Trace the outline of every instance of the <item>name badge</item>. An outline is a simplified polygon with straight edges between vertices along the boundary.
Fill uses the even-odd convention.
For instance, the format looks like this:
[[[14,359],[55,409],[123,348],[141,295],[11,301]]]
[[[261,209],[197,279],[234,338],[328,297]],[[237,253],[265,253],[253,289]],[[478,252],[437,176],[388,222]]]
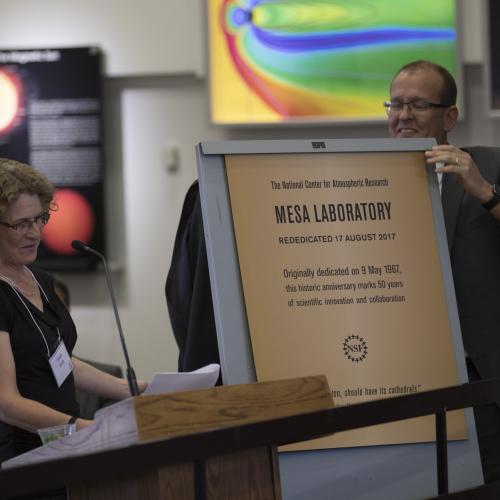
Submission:
[[[73,364],[63,341],[62,340],[54,353],[49,359],[50,366],[58,386],[59,388],[73,370]]]

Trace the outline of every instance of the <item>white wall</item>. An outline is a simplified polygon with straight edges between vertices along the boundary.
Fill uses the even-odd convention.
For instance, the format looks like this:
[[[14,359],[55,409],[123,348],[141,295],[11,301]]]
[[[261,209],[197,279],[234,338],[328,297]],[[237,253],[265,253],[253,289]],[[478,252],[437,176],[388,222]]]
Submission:
[[[189,186],[197,176],[194,145],[201,140],[222,138],[222,131],[208,124],[205,83],[193,77],[166,77],[135,80],[108,80],[105,94],[108,98],[106,108],[108,138],[107,163],[107,185],[111,252],[114,269],[113,279],[118,291],[121,318],[131,360],[139,376],[147,378],[156,371],[176,371],[178,353],[170,327],[164,294],[164,287],[184,196]],[[79,331],[78,354],[84,357],[123,365],[114,319],[106,294],[104,276],[71,275],[65,277],[74,297],[73,315]],[[173,147],[179,149],[179,172],[169,172],[165,167],[164,150]]]
[[[5,49],[17,49],[39,47],[66,47],[98,45],[103,48],[106,55],[105,63],[107,76],[148,75],[182,73],[203,74],[205,67],[203,60],[203,0],[14,0],[0,0],[0,48]]]
[[[213,126],[209,123],[207,82],[195,76],[197,63],[192,62],[204,57],[204,48],[198,46],[194,57],[184,43],[157,48],[156,57],[158,67],[148,74],[164,73],[157,77],[106,78],[104,89],[106,162],[106,198],[109,246],[114,269],[113,277],[131,358],[139,377],[148,378],[156,370],[176,370],[177,351],[168,319],[163,290],[184,195],[196,175],[194,144],[201,140],[218,139],[321,137],[325,138],[360,137],[386,137],[386,126],[351,126],[226,129]],[[451,137],[459,145],[469,144],[500,145],[500,124],[487,116],[482,67],[483,54],[482,39],[476,35],[482,32],[482,0],[460,0],[464,8],[459,32],[466,35],[463,51],[465,57],[463,93],[467,116]],[[124,365],[103,274],[97,273],[88,275],[65,275],[73,296],[73,315],[79,331],[78,354],[96,360]],[[73,0],[15,0],[0,0],[2,27],[0,31],[0,48],[7,40],[10,47],[20,47],[20,34],[26,34],[22,27],[26,14],[30,19],[36,11],[38,22],[30,26],[30,37],[23,46],[59,45],[59,31],[67,43],[71,40],[67,19],[77,17],[84,2]],[[169,13],[183,0],[141,1],[147,15],[165,20],[165,29],[179,29],[186,32],[202,21],[202,9],[194,9],[189,20]],[[125,59],[129,44],[123,42],[119,24],[113,24],[114,31],[107,35],[115,44],[103,47],[109,61]],[[66,18],[50,18],[53,38],[48,39],[44,14],[39,8],[65,4]],[[164,169],[164,151],[172,146],[180,149],[180,169],[175,174]],[[88,3],[97,12],[111,13],[106,1],[98,4],[94,0]],[[190,61],[188,75],[178,66],[185,53]],[[115,9],[124,4],[125,12],[135,2],[112,0]],[[131,53],[130,62],[135,64],[142,59],[141,51]],[[80,43],[88,26],[76,24]],[[4,31],[5,11],[8,15],[8,38]],[[172,56],[171,66],[163,64]],[[143,73],[137,65],[136,74]],[[36,36],[40,26],[42,36]]]

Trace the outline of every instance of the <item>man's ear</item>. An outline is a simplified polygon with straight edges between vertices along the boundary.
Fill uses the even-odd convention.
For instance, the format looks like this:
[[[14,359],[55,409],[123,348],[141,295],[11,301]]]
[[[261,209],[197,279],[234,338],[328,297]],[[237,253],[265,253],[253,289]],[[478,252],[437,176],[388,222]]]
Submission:
[[[445,114],[445,118],[444,122],[445,130],[447,133],[451,131],[455,126],[457,122],[459,113],[457,106],[453,105],[446,109]]]

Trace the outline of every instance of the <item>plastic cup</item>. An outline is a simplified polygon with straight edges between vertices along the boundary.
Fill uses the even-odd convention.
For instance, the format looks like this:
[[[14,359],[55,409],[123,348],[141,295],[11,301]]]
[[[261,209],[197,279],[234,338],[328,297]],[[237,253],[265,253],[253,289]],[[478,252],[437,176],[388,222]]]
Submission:
[[[50,442],[55,441],[65,436],[73,434],[76,430],[76,424],[72,423],[73,424],[66,424],[48,427],[37,430],[43,445],[44,445]]]

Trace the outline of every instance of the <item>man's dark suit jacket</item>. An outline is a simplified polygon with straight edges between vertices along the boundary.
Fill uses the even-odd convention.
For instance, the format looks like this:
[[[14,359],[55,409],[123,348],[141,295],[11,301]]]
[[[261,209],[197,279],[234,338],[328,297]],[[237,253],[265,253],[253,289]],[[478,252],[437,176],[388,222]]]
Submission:
[[[211,363],[219,363],[218,349],[205,242],[198,184],[197,180],[189,189],[184,202],[175,242],[171,265],[167,278],[165,290],[168,309],[173,331],[179,350],[178,371],[191,371]]]
[[[442,199],[444,216],[446,228],[464,347],[482,378],[500,377],[500,223],[482,206],[478,200],[465,193],[462,185],[450,175],[445,174],[443,178]],[[500,148],[473,147],[464,149],[471,155],[484,178],[491,183],[500,184]]]
[[[500,377],[500,223],[474,198],[465,193],[461,185],[452,176],[444,174],[442,200],[464,346],[482,378]],[[176,238],[172,261],[166,284],[167,303],[174,333],[179,349],[179,371],[189,371],[219,360],[201,211],[197,181],[187,193]],[[475,147],[467,149],[485,178],[491,183],[500,184],[500,148]]]

